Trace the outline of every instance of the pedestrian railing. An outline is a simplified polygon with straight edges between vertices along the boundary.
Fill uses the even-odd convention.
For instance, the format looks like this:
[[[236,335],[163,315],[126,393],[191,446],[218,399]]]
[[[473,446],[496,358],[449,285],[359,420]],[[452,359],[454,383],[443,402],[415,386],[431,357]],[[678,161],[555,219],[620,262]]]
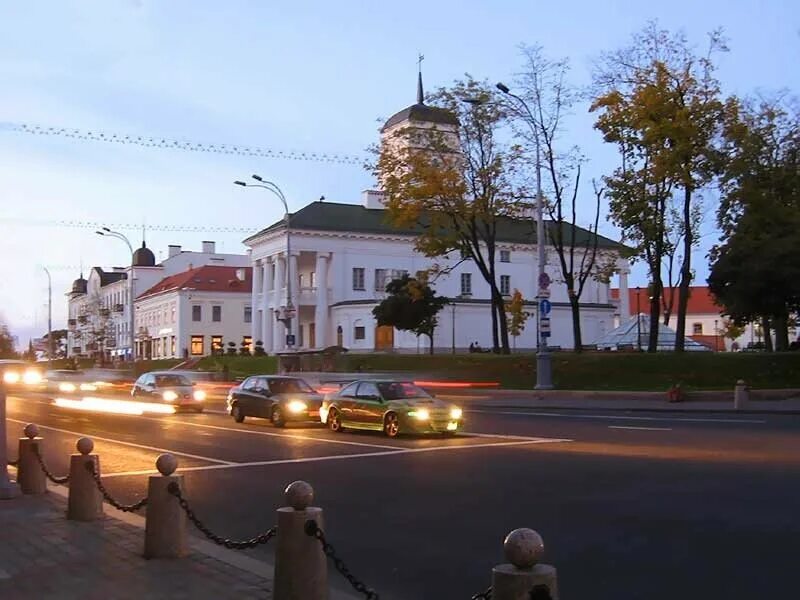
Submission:
[[[229,549],[242,550],[255,548],[275,540],[274,596],[275,600],[325,600],[329,597],[328,559],[356,592],[368,600],[379,600],[379,594],[354,574],[339,555],[324,533],[322,508],[311,506],[314,496],[313,486],[303,481],[295,481],[285,488],[285,498],[288,506],[277,509],[277,524],[249,539],[235,540],[214,533],[197,515],[185,493],[182,474],[175,474],[179,463],[172,454],[161,454],[156,461],[157,475],[149,477],[147,495],[132,504],[124,504],[115,499],[103,484],[98,454],[93,454],[94,442],[88,437],[79,438],[76,445],[78,453],[70,456],[70,472],[62,477],[54,476],[44,460],[42,439],[36,425],[30,424],[24,428],[25,437],[20,439],[18,460],[7,463],[17,467],[17,480],[24,494],[45,494],[47,479],[58,485],[69,485],[67,519],[90,521],[103,517],[103,500],[123,512],[134,512],[146,507],[144,557],[149,558],[176,558],[188,555],[187,522],[192,523],[209,541]],[[492,568],[491,587],[472,596],[472,600],[558,600],[556,568],[540,563],[544,550],[542,538],[532,529],[516,529],[506,536],[503,546],[507,563]]]

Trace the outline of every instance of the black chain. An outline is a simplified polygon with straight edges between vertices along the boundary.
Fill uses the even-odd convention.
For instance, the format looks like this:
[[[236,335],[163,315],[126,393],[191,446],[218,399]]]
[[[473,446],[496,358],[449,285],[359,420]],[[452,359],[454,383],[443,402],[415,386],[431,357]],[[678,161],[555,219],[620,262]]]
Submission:
[[[332,545],[327,542],[323,532],[314,519],[306,521],[305,530],[306,534],[319,540],[322,546],[324,554],[332,560],[336,569],[351,585],[356,591],[364,595],[367,600],[378,600],[379,596],[376,591],[368,587],[354,576],[342,560],[337,555]]]
[[[61,478],[55,477],[49,470],[45,464],[40,452],[38,443],[33,443],[35,444],[31,444],[35,455],[41,467],[47,478],[51,480],[54,484],[64,484],[68,482],[71,476],[67,475]]]
[[[483,592],[476,594],[471,597],[471,600],[491,600],[492,596],[492,587],[490,587]]]
[[[167,486],[168,492],[177,498],[180,505],[186,514],[188,519],[209,539],[218,544],[230,549],[249,549],[268,542],[277,534],[277,527],[272,527],[264,533],[248,540],[233,540],[221,537],[210,531],[191,509],[187,501],[182,495],[179,485],[174,481]]]
[[[124,512],[133,512],[139,510],[147,504],[148,498],[146,497],[130,505],[124,505],[116,501],[108,492],[102,483],[100,475],[96,469],[95,462],[92,460],[85,463],[85,467],[91,474],[96,484],[104,499],[115,508]]]

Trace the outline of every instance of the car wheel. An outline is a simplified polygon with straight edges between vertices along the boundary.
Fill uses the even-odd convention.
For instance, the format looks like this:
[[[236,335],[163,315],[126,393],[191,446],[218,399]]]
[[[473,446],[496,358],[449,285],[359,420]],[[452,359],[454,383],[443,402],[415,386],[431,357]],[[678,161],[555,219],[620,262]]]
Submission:
[[[271,419],[272,424],[276,427],[284,427],[286,423],[282,410],[279,404],[276,404],[273,408],[271,414]]]
[[[231,415],[236,423],[240,423],[244,422],[245,416],[238,404],[234,404],[234,405],[231,409]]]
[[[339,432],[343,431],[340,414],[336,409],[332,409],[329,413],[327,420],[327,424],[329,429],[333,432]]]
[[[386,436],[390,438],[396,438],[399,434],[399,419],[395,413],[389,413],[384,420],[384,432]]]

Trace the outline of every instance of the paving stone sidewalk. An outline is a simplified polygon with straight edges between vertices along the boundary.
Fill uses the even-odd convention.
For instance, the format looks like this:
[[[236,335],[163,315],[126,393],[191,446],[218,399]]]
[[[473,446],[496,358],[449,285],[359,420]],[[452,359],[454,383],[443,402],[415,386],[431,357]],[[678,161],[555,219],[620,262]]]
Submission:
[[[103,520],[87,523],[68,521],[65,516],[66,504],[63,498],[51,492],[41,496],[24,496],[9,500],[0,500],[0,598],[5,600],[52,599],[98,600],[155,599],[227,599],[272,598],[272,581],[195,551],[188,558],[147,560],[142,557],[144,533],[141,529],[107,516]]]

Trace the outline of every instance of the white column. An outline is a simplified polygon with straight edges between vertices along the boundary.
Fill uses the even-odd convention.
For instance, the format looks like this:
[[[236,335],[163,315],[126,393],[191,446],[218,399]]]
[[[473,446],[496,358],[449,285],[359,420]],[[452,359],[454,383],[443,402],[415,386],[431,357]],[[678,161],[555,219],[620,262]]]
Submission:
[[[298,262],[299,252],[293,252],[289,258],[289,270],[288,274],[291,278],[291,302],[296,311],[296,315],[292,321],[292,329],[291,333],[294,333],[296,341],[295,348],[299,347],[300,338],[299,333],[300,318],[299,301],[300,296],[299,279]]]
[[[328,261],[330,253],[317,252],[316,259],[315,273],[317,292],[315,312],[315,338],[316,347],[320,349],[327,347],[329,345],[328,340],[328,314],[329,310],[328,305]]]
[[[619,276],[619,288],[620,310],[620,321],[623,321],[631,316],[630,307],[630,301],[628,287],[628,275],[630,272],[630,268],[627,261],[622,260],[618,262]]]
[[[252,279],[251,302],[251,335],[254,344],[259,338],[259,333],[260,331],[258,315],[258,294],[259,288],[257,284],[257,275],[260,269],[259,261],[252,261]],[[224,340],[225,344],[228,340]]]
[[[284,273],[285,257],[281,254],[274,257],[276,267],[273,285],[273,306],[277,311],[285,302],[284,297],[285,277]],[[282,322],[275,321],[273,325],[273,348],[275,352],[282,351],[285,347],[285,341],[286,329]]]
[[[273,347],[272,330],[270,319],[270,306],[268,293],[270,284],[269,276],[270,274],[269,270],[270,264],[265,258],[259,269],[260,273],[261,291],[262,302],[259,307],[261,311],[260,334],[260,338],[263,342],[263,347],[266,352],[271,352]]]
[[[266,352],[271,353],[274,351],[274,335],[273,331],[275,329],[275,317],[274,312],[271,307],[265,305],[263,315],[263,334],[264,348]]]

